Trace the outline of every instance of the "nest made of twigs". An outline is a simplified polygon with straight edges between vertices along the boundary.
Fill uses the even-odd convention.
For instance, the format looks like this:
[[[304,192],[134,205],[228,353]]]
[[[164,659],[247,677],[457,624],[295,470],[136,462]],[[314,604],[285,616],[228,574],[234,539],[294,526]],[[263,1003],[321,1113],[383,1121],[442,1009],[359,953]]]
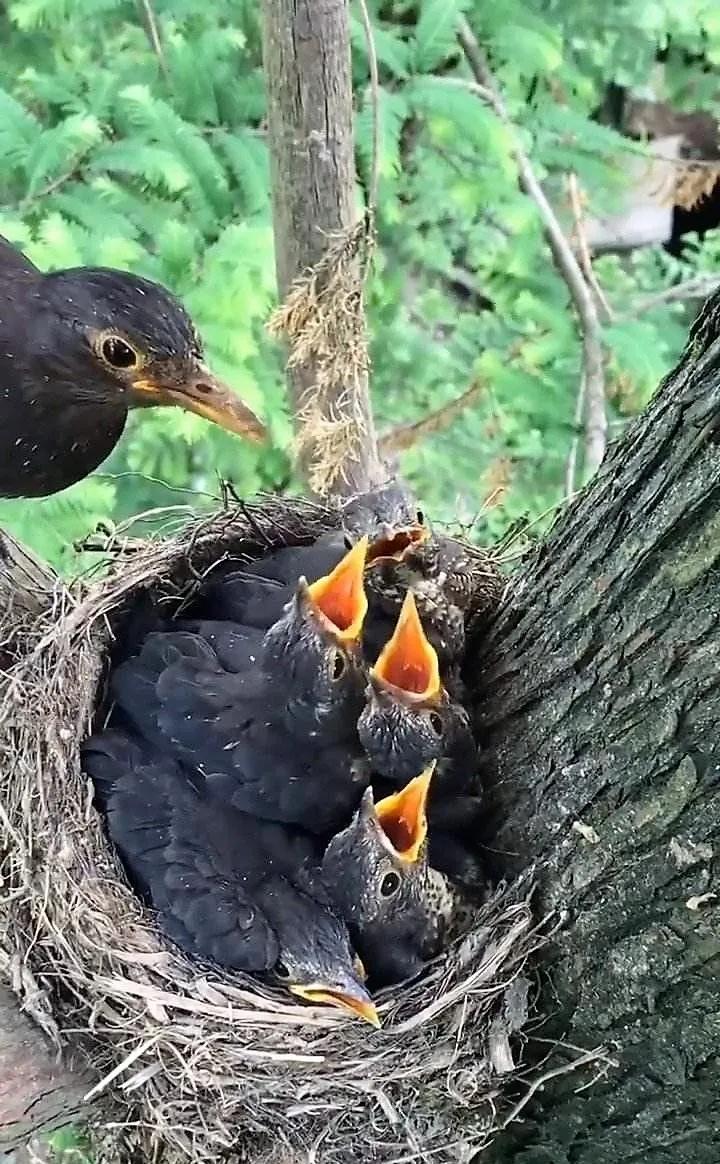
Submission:
[[[529,954],[540,943],[528,903],[528,886],[506,890],[479,911],[476,926],[413,984],[384,991],[378,998],[384,1028],[377,1032],[334,1011],[306,1007],[246,976],[193,961],[163,939],[150,912],[134,897],[92,804],[92,791],[79,766],[79,749],[102,699],[109,649],[138,596],[148,589],[169,613],[180,607],[213,563],[230,555],[248,561],[275,545],[307,542],[335,522],[330,512],[297,500],[270,499],[197,520],[174,539],[152,542],[121,556],[108,576],[77,594],[58,585],[41,612],[10,611],[4,635],[18,655],[6,676],[0,715],[0,832],[2,839],[0,914],[0,967],[29,1011],[57,1045],[80,1053],[98,1077],[91,1098],[102,1097],[114,1129],[143,1159],[213,1161],[223,1157],[296,1161],[435,1161],[439,1164],[470,1160],[497,1130],[500,1077],[512,1067],[508,1038],[518,1020],[509,1021],[508,985],[517,980]]]

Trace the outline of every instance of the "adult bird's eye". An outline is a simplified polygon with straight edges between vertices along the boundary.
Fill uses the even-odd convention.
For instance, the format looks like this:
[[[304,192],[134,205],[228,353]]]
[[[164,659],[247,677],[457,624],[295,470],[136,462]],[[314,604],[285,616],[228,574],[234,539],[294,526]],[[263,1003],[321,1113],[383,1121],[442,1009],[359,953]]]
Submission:
[[[125,340],[116,336],[109,336],[102,343],[101,351],[103,359],[113,368],[124,369],[134,367],[138,360],[137,353]]]
[[[416,512],[416,521],[418,525],[424,525],[424,513],[420,508]]]
[[[347,661],[343,652],[336,650],[333,655],[331,672],[333,681],[339,680],[345,672],[347,665]]]
[[[429,722],[432,730],[437,736],[441,736],[443,733],[443,722],[441,716],[435,712],[431,712],[429,716]]]
[[[275,968],[275,973],[279,978],[284,979],[290,979],[290,970],[285,964],[281,962],[277,962]]]
[[[401,881],[399,874],[393,871],[385,874],[380,885],[380,893],[383,898],[388,898],[394,895],[400,887]]]

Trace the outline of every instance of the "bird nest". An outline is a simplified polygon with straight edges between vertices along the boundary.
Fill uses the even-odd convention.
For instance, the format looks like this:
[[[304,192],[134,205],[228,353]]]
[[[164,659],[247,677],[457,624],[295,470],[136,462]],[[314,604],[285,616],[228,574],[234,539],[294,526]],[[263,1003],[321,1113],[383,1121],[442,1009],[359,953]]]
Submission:
[[[531,917],[528,884],[503,889],[478,912],[475,926],[413,983],[386,990],[377,997],[383,1027],[378,1032],[335,1011],[308,1007],[245,976],[193,961],[163,939],[152,916],[132,893],[92,803],[92,790],[79,768],[79,749],[102,702],[109,650],[144,592],[170,612],[180,609],[211,565],[226,556],[254,559],[276,545],[306,543],[334,523],[333,514],[304,502],[273,499],[234,508],[195,522],[174,538],[126,547],[104,579],[67,591],[58,583],[43,609],[30,618],[22,604],[6,613],[4,644],[16,657],[7,671],[0,715],[0,831],[3,855],[0,870],[0,967],[27,1010],[57,1045],[82,1057],[96,1075],[88,1115],[113,1125],[113,1160],[135,1150],[139,1159],[310,1161],[344,1164],[352,1160],[454,1162],[470,1160],[502,1125],[504,1083],[512,1074],[511,1035],[525,1022],[528,982],[521,974],[529,956],[543,941]]]

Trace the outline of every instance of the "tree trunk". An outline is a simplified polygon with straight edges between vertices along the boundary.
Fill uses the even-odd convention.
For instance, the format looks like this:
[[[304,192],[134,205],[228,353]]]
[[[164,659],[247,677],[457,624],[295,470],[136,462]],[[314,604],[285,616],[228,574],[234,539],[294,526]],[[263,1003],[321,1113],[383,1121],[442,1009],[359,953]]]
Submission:
[[[262,0],[264,60],[268,97],[268,120],[272,167],[272,190],[277,277],[280,297],[284,299],[296,279],[324,257],[333,238],[350,229],[356,221],[354,148],[348,0]],[[371,411],[367,374],[363,372],[335,385],[321,406],[325,419],[333,422],[339,411],[357,418],[364,437],[344,464],[344,474],[329,483],[330,493],[358,493],[377,483],[381,473]],[[292,405],[297,419],[316,390],[319,363],[313,358],[289,370]],[[303,458],[305,469],[318,455],[311,442],[306,445]]]
[[[720,1040],[720,886],[717,881],[720,810],[720,295],[704,307],[679,366],[530,563],[474,665],[474,710],[486,749],[493,810],[488,834],[496,866],[507,872],[540,862],[540,909],[564,910],[566,921],[554,944],[537,1009],[550,1018],[536,1034],[581,1046],[610,1045],[619,1066],[580,1094],[572,1075],[550,1081],[530,1099],[521,1116],[482,1158],[489,1164],[611,1164],[630,1160],[643,1164],[715,1164],[720,1157],[720,1070],[716,1051]],[[545,1056],[549,1043],[530,1042],[528,1055]]]
[[[47,1132],[88,1116],[81,1100],[92,1084],[88,1077],[61,1064],[31,1020],[21,1013],[14,995],[0,986],[0,1160],[5,1159],[5,1153],[20,1147],[32,1136],[40,1132]]]

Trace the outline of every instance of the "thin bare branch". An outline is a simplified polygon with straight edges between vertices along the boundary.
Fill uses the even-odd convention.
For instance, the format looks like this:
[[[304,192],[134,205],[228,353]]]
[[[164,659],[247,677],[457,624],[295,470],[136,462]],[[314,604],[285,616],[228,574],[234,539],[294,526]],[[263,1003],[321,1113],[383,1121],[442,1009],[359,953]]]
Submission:
[[[379,180],[379,81],[377,56],[371,20],[367,6],[366,0],[358,0],[366,39],[370,78],[370,84],[372,111],[372,130],[371,169],[368,196],[368,205],[367,209],[369,217],[373,222],[377,207]]]
[[[568,288],[579,319],[582,336],[583,362],[585,381],[585,467],[589,474],[595,471],[603,460],[607,439],[603,356],[600,321],[593,296],[571,247],[533,169],[531,162],[520,143],[515,127],[485,56],[465,17],[461,16],[458,22],[458,38],[476,82],[488,93],[487,100],[497,117],[511,131],[513,138],[512,151],[517,165],[520,187],[535,202],[547,241],[558,269]]]
[[[488,103],[492,104],[492,94],[484,85],[466,78],[442,75],[434,75],[430,78],[433,84],[436,84],[448,86],[461,87],[473,93]]]
[[[169,75],[157,21],[151,0],[138,0],[138,6],[144,19],[147,34],[150,45],[157,58],[160,70],[165,81],[169,82]]]
[[[600,1046],[579,1056],[567,1064],[551,1069],[536,1078],[528,1088],[524,1096],[518,1101],[505,1118],[501,1126],[502,1130],[508,1127],[517,1117],[538,1090],[551,1080],[573,1072],[581,1067],[593,1064],[602,1064],[605,1070],[618,1066],[617,1061],[610,1058],[606,1047]]]
[[[717,291],[720,286],[720,279],[709,274],[698,276],[660,291],[637,299],[632,302],[632,316],[651,310],[660,305],[697,299],[705,299]]]
[[[462,412],[479,397],[484,390],[484,385],[474,381],[461,395],[435,410],[427,414],[418,421],[398,426],[381,435],[379,439],[380,453],[385,456],[408,449],[429,435],[447,429]]]
[[[571,498],[575,491],[575,484],[577,465],[577,459],[579,447],[579,432],[582,421],[585,405],[586,384],[585,376],[581,375],[578,388],[576,406],[574,417],[574,426],[575,430],[566,464],[565,489],[565,495],[567,499]]]
[[[579,185],[576,174],[570,172],[567,181],[569,198],[574,222],[574,230],[579,260],[584,277],[594,294],[599,311],[605,322],[613,321],[614,313],[595,275],[583,219],[583,209]]]

